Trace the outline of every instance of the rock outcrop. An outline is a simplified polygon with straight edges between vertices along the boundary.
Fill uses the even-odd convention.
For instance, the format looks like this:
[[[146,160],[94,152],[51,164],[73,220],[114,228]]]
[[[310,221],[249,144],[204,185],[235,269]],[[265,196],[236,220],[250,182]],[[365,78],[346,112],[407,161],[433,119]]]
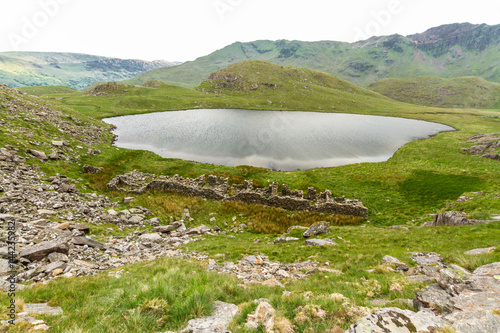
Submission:
[[[399,333],[416,332],[434,332],[443,327],[448,327],[457,333],[500,332],[500,317],[497,312],[500,307],[500,262],[486,265],[478,268],[472,273],[456,265],[448,265],[443,262],[440,256],[434,253],[420,253],[411,257],[421,266],[413,267],[405,274],[414,274],[421,272],[436,282],[417,294],[413,302],[417,312],[395,308],[387,308],[379,310],[359,320],[351,326],[348,332],[353,333],[395,332]]]
[[[494,160],[500,161],[500,133],[491,133],[489,134],[481,134],[472,136],[465,139],[467,143],[474,143],[474,145],[468,148],[462,148],[462,150],[471,154],[478,155],[482,157],[487,158]]]

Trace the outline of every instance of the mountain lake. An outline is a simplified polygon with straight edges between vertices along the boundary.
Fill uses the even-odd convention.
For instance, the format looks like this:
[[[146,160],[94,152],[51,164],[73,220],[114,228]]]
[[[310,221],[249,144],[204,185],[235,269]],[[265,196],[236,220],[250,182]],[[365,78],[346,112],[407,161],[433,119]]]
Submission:
[[[195,109],[197,110],[172,111],[107,118],[104,121],[117,127],[113,132],[117,135],[116,146],[124,148],[149,150],[163,157],[230,166],[247,165],[285,171],[302,170],[321,167],[330,167],[365,162],[379,162],[387,160],[402,146],[412,141],[428,138],[444,131],[455,131],[452,127],[437,123],[402,118],[352,114],[290,111],[266,111],[231,109]]]

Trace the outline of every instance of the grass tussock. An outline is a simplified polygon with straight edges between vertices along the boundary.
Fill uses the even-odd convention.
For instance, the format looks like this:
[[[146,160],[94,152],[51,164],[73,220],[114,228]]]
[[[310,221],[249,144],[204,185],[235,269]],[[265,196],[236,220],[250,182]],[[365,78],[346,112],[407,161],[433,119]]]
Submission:
[[[253,205],[235,202],[225,202],[221,207],[221,211],[243,214],[253,221],[251,230],[258,233],[277,234],[286,232],[289,227],[296,225],[308,227],[314,223],[320,221],[324,221],[329,222],[331,226],[350,225],[356,225],[361,223],[364,219],[359,217],[342,215],[334,215],[300,211],[294,212],[284,210],[272,207],[266,207],[258,205]]]

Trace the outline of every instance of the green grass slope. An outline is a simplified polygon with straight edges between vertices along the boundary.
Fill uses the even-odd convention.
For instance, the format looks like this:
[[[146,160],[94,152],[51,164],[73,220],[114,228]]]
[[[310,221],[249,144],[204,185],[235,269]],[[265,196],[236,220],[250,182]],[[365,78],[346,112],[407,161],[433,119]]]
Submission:
[[[284,67],[265,61],[249,60],[232,65],[213,73],[207,81],[194,89],[165,84],[161,81],[148,81],[142,86],[138,86],[116,82],[102,84],[84,93],[53,94],[53,97],[61,98],[61,103],[98,118],[130,114],[196,108],[242,108],[260,110],[298,110],[324,112],[346,112],[350,113],[383,112],[389,109],[401,109],[406,107],[401,103],[328,74],[317,71],[289,66]]]
[[[487,81],[477,77],[461,77],[445,79],[429,76],[424,77],[401,79],[385,79],[375,82],[368,87],[372,90],[395,100],[408,103],[429,106],[465,108],[500,108],[500,84]]]
[[[214,71],[244,60],[266,60],[284,66],[296,66],[323,71],[332,74],[361,86],[366,87],[373,82],[385,78],[403,78],[429,75],[447,78],[461,76],[477,76],[493,82],[500,82],[500,67],[496,66],[500,55],[500,26],[465,24],[451,24],[430,29],[424,33],[408,36],[396,35],[370,38],[366,40],[353,43],[326,41],[311,42],[280,40],[275,41],[263,40],[244,43],[237,42],[193,61],[176,66],[151,70],[127,81],[132,84],[142,84],[151,80],[160,80],[170,84],[192,87],[199,85],[203,81]]]
[[[498,131],[500,110],[472,110],[431,108],[395,102],[332,77],[292,68],[277,68],[266,63],[259,64],[259,74],[250,71],[257,63],[244,62],[237,80],[226,80],[235,70],[220,72],[202,86],[200,91],[150,82],[145,88],[111,82],[78,96],[72,91],[39,98],[20,93],[14,89],[0,86],[0,147],[11,144],[24,156],[27,147],[50,152],[51,140],[65,139],[75,151],[68,155],[77,160],[49,161],[43,164],[32,158],[27,162],[40,166],[47,178],[58,173],[76,179],[79,190],[109,197],[116,203],[116,211],[141,206],[149,209],[165,224],[182,218],[185,208],[189,209],[193,221],[185,219],[186,227],[218,225],[232,236],[204,235],[178,249],[206,253],[220,264],[226,261],[236,262],[246,255],[263,253],[272,261],[291,262],[310,260],[319,266],[342,271],[341,275],[326,271],[311,274],[304,280],[282,279],[290,295],[283,298],[283,288],[250,284],[242,286],[236,276],[207,272],[207,260],[164,258],[111,269],[123,273],[121,279],[104,272],[96,276],[64,278],[16,291],[16,304],[48,302],[50,306],[61,306],[65,314],[57,316],[31,314],[37,319],[42,319],[56,332],[130,332],[177,331],[185,328],[188,320],[208,315],[215,300],[236,303],[241,311],[228,329],[236,333],[250,331],[245,326],[247,315],[256,309],[255,299],[268,298],[276,311],[276,318],[288,318],[296,332],[327,332],[347,330],[360,315],[353,312],[355,306],[375,307],[371,301],[377,299],[393,301],[387,305],[408,308],[397,299],[411,299],[424,288],[425,283],[408,283],[400,273],[387,271],[379,266],[384,255],[391,255],[414,266],[410,258],[412,252],[438,252],[448,264],[457,264],[470,270],[500,260],[500,249],[478,256],[466,256],[463,251],[499,245],[500,226],[498,222],[491,224],[421,228],[420,223],[431,219],[430,214],[448,210],[466,211],[472,218],[487,219],[500,212],[500,162],[465,153],[460,148],[473,145],[463,140],[471,135]],[[352,111],[413,118],[446,123],[459,131],[442,133],[429,139],[412,142],[403,147],[388,161],[380,163],[366,163],[293,172],[280,172],[247,166],[227,167],[161,158],[147,151],[135,151],[113,147],[105,124],[89,116],[100,117],[104,114],[137,113],[160,106],[185,108],[202,104],[233,104],[242,107],[259,99],[271,97],[282,89],[301,92],[298,82],[318,91],[323,88],[335,95],[352,88],[354,96],[373,96],[392,105],[364,110],[360,108]],[[232,184],[255,178],[255,183],[265,187],[275,180],[301,190],[314,185],[318,190],[331,189],[334,195],[360,199],[369,209],[369,216],[362,225],[331,225],[330,231],[318,238],[335,238],[339,245],[334,247],[311,247],[300,241],[283,244],[271,243],[289,225],[310,225],[312,221],[329,220],[331,216],[287,211],[263,206],[206,200],[181,194],[148,192],[136,195],[132,203],[123,203],[123,197],[131,194],[106,191],[106,184],[113,176],[134,170],[191,177],[207,174],[229,177]],[[102,241],[115,237],[135,237],[144,232],[152,232],[152,226],[126,228],[100,222],[89,225],[97,240]],[[328,314],[322,319],[309,314],[305,321],[298,319],[298,310],[307,305],[317,305]],[[6,321],[10,299],[6,292],[0,292],[0,319]],[[102,128],[99,141],[88,143],[83,131],[93,127]],[[86,164],[104,167],[99,174],[82,174],[81,167]],[[318,109],[331,103],[310,98],[309,109]],[[30,325],[22,323],[5,330],[26,333]],[[240,233],[231,233],[231,227],[244,222],[249,228]],[[332,299],[331,293],[340,293],[349,299],[349,303]],[[287,107],[299,109],[307,102],[296,99]],[[404,225],[408,230],[383,228],[392,224]],[[87,154],[87,148],[102,150],[100,155]],[[272,110],[278,103],[261,105]],[[218,93],[202,92],[214,88]],[[457,202],[459,195],[467,199]]]
[[[229,66],[214,73],[196,89],[206,93],[224,96],[240,97],[250,101],[254,101],[254,108],[275,107],[280,110],[284,109],[314,111],[335,111],[364,113],[368,109],[373,110],[389,108],[393,108],[396,104],[392,101],[380,95],[329,74],[314,70],[289,66],[283,67],[264,60],[247,60]]]
[[[428,214],[442,209],[465,193],[482,191],[486,194],[467,207],[466,211],[482,214],[500,214],[499,202],[491,199],[497,192],[500,167],[498,162],[466,154],[459,149],[468,145],[461,140],[473,135],[498,131],[499,111],[491,110],[464,110],[432,108],[398,102],[330,75],[311,70],[291,67],[283,67],[264,61],[245,61],[214,73],[210,79],[195,89],[191,89],[151,82],[145,85],[150,87],[128,85],[121,83],[107,83],[81,95],[69,94],[50,100],[52,104],[69,107],[96,118],[160,111],[196,108],[243,108],[261,110],[294,110],[353,113],[400,117],[432,121],[452,126],[459,131],[442,133],[430,139],[413,142],[403,147],[385,163],[364,163],[333,168],[325,168],[283,173],[260,168],[244,167],[235,168],[196,163],[172,159],[163,159],[149,152],[121,150],[108,150],[90,163],[106,167],[108,171],[101,176],[99,188],[103,189],[112,176],[135,169],[145,172],[193,177],[203,174],[216,173],[235,180],[253,179],[266,186],[273,181],[290,184],[293,188],[307,190],[308,186],[313,186],[320,190],[331,189],[338,195],[360,199],[370,210],[370,218],[373,222],[386,224],[403,223],[412,220],[429,219]]]
[[[0,52],[0,83],[13,87],[32,86],[65,85],[77,89],[82,89],[91,83],[98,80],[107,81],[128,79],[146,71],[160,67],[178,64],[164,61],[146,61],[111,58],[82,54],[46,52]]]
[[[79,91],[73,88],[65,86],[33,86],[29,87],[18,87],[17,89],[28,94],[36,96],[40,96],[60,94],[77,94],[80,92]]]

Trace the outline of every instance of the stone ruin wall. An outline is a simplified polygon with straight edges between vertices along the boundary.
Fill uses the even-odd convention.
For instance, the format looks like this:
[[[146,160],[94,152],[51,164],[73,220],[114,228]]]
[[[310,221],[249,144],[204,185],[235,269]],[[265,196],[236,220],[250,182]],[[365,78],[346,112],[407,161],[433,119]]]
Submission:
[[[184,178],[177,175],[172,177],[149,174],[134,171],[127,174],[115,176],[107,185],[108,189],[138,194],[149,190],[177,192],[218,201],[233,201],[282,208],[287,210],[320,212],[332,214],[339,214],[366,217],[368,210],[361,202],[340,197],[333,198],[331,193],[328,189],[318,194],[314,188],[309,187],[306,195],[300,190],[291,191],[287,184],[283,184],[281,193],[278,192],[278,183],[274,182],[269,187],[253,189],[253,180],[247,180],[242,184],[234,184],[229,187],[227,178],[210,175],[203,175],[197,178]]]

